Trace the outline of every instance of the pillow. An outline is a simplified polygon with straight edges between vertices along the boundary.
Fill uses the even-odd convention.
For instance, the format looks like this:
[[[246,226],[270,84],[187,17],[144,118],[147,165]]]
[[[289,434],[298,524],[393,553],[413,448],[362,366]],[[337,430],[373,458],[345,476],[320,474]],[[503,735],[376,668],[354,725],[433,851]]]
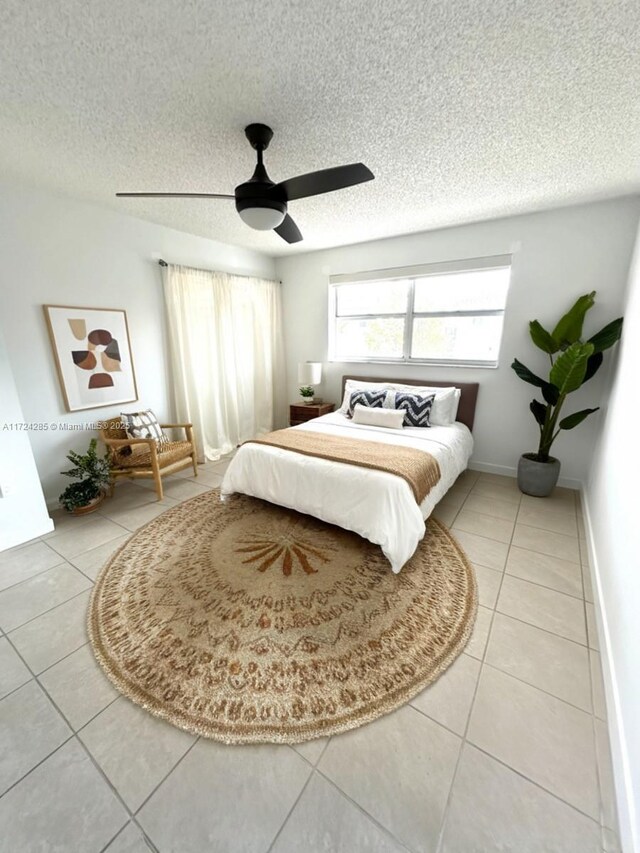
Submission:
[[[393,390],[405,392],[411,395],[423,397],[433,396],[434,398],[429,417],[430,426],[448,426],[455,422],[461,392],[459,388],[451,387],[443,388],[423,386],[405,386],[395,385]]]
[[[448,386],[443,388],[430,386],[416,386],[399,383],[387,382],[371,382],[356,380],[347,380],[345,384],[345,392],[342,405],[339,411],[347,416],[349,409],[350,394],[356,390],[395,390],[423,396],[427,394],[436,394],[430,416],[430,425],[435,426],[443,426],[450,425],[455,422],[461,391],[454,386]]]
[[[405,412],[399,409],[375,408],[364,406],[360,403],[356,403],[353,414],[353,422],[359,424],[397,429],[402,429],[405,417]]]
[[[343,401],[339,410],[342,414],[348,415],[351,394],[354,392],[360,390],[387,390],[385,383],[377,382],[377,383],[353,380],[347,380],[345,384]]]
[[[346,417],[352,418],[355,404],[360,404],[366,407],[375,408],[382,408],[385,402],[386,394],[386,390],[354,390],[350,395]]]
[[[428,389],[419,389],[419,393],[435,393],[435,398],[430,420],[432,425],[450,425],[455,423],[461,394],[460,388],[450,387],[445,389],[433,388]],[[414,388],[413,393],[416,393]]]
[[[419,427],[430,428],[430,414],[435,399],[435,395],[430,395],[426,396],[397,391],[387,391],[387,405],[392,404],[393,408],[404,412],[404,426]]]
[[[451,406],[451,419],[450,423],[453,424],[457,420],[457,416],[459,404],[461,396],[461,391],[459,388],[455,388],[455,392],[453,396],[453,400]]]
[[[163,432],[153,411],[149,409],[142,412],[128,413],[121,412],[121,417],[126,433],[129,438],[149,438],[154,439],[159,447],[169,441],[168,437]]]

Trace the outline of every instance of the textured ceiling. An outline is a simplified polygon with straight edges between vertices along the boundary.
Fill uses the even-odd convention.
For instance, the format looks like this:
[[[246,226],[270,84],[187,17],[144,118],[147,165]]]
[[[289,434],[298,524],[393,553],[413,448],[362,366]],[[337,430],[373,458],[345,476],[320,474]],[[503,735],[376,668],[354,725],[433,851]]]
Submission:
[[[336,245],[640,190],[640,4],[623,0],[493,0],[287,0],[129,0],[4,0],[0,6],[0,172],[183,230],[276,254]],[[254,120],[270,124],[276,132],[265,162],[274,181],[315,169],[361,160],[377,175],[373,182],[341,192],[291,203],[290,210],[306,239],[291,249],[274,234],[254,232],[241,222],[231,201],[115,200],[115,190],[230,192],[251,174],[255,155],[244,138],[243,127]]]

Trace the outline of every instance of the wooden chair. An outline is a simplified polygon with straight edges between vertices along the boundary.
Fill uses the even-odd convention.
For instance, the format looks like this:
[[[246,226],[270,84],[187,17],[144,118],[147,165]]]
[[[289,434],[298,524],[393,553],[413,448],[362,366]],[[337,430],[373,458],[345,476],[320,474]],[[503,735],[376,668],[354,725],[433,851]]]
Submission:
[[[121,418],[114,418],[104,422],[103,426],[100,430],[100,437],[108,449],[111,472],[111,494],[113,494],[116,479],[122,477],[154,479],[158,501],[163,499],[162,477],[193,465],[194,476],[198,476],[196,448],[192,424],[161,424],[162,429],[185,429],[186,441],[169,441],[161,446],[153,439],[128,437],[122,425]],[[128,447],[130,452],[125,452]]]

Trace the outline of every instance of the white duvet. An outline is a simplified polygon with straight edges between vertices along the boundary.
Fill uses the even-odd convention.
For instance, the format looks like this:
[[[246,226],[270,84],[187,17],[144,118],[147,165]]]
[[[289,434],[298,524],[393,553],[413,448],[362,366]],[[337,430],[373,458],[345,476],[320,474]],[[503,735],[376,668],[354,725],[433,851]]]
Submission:
[[[341,413],[332,413],[293,428],[411,447],[426,451],[437,459],[441,473],[441,479],[421,504],[417,504],[409,484],[402,478],[390,473],[303,455],[275,447],[249,443],[240,447],[228,468],[221,486],[222,497],[238,492],[257,497],[301,512],[353,531],[381,547],[396,574],[408,560],[425,534],[425,520],[438,502],[466,467],[473,448],[473,441],[469,428],[458,422],[450,426],[392,429],[355,424]]]

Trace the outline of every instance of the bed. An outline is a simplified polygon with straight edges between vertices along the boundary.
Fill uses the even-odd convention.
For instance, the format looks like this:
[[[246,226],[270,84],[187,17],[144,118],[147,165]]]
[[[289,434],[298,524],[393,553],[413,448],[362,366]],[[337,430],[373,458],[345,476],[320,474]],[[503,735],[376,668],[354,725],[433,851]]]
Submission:
[[[440,479],[421,503],[417,503],[409,485],[404,479],[387,472],[299,454],[284,449],[249,442],[240,447],[228,467],[221,486],[222,498],[237,492],[253,496],[315,517],[355,532],[381,547],[395,574],[409,560],[425,533],[425,522],[437,504],[466,467],[473,448],[472,430],[478,389],[478,383],[468,383],[344,376],[342,382],[343,394],[347,382],[388,384],[395,383],[414,386],[457,387],[461,392],[456,422],[448,426],[432,426],[428,428],[405,427],[400,430],[356,424],[338,411],[291,428],[415,448],[431,454],[440,466]]]

